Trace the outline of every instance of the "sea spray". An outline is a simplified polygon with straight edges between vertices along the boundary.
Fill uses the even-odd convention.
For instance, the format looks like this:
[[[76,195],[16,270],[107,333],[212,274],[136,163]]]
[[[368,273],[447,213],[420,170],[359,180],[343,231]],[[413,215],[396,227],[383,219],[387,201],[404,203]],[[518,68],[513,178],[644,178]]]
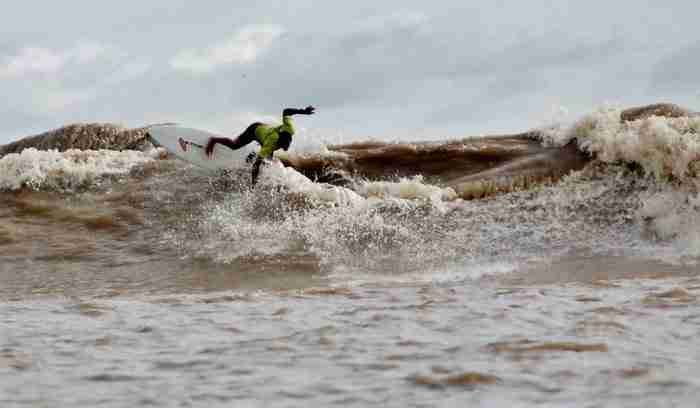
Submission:
[[[657,251],[657,256],[663,256],[664,260],[676,263],[696,263],[700,252],[700,207],[699,203],[700,177],[700,116],[674,114],[673,118],[645,114],[639,119],[625,120],[625,110],[606,107],[584,117],[568,127],[556,127],[544,132],[543,143],[553,145],[563,145],[575,139],[581,149],[594,155],[599,163],[592,166],[611,166],[615,163],[638,166],[643,172],[630,181],[645,186],[637,192],[634,216],[643,233],[650,239],[657,241],[657,245],[668,246],[662,251]]]

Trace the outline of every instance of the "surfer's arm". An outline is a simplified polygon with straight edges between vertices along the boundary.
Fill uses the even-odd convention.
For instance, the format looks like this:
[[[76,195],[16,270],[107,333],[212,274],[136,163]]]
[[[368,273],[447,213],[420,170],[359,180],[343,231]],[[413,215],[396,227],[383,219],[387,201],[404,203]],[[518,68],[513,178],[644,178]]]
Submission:
[[[278,132],[283,132],[288,133],[290,137],[295,133],[294,125],[292,120],[292,116],[300,114],[303,115],[312,115],[316,109],[312,106],[308,106],[304,109],[288,108],[284,108],[282,115],[282,125],[277,128]],[[285,151],[288,147],[288,143],[285,149]]]

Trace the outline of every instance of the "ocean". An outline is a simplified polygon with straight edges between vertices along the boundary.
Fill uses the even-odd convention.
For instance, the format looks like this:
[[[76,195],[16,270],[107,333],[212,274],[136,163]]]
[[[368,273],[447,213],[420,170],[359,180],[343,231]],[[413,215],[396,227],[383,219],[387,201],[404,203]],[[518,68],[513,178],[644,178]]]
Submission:
[[[482,138],[423,143],[365,141],[293,152],[264,167],[259,185],[251,190],[249,169],[244,166],[212,176],[151,146],[138,150],[38,150],[32,147],[0,157],[0,407],[270,406],[499,406],[692,407],[700,400],[700,275],[700,116],[647,116],[626,120],[621,109],[605,107],[568,124],[552,125],[532,136]]]

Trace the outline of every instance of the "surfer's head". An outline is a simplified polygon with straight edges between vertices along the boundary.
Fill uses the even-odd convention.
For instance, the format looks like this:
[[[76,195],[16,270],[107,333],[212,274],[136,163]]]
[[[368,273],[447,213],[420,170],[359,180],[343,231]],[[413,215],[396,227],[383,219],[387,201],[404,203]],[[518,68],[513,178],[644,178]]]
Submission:
[[[278,146],[286,151],[288,150],[291,144],[292,139],[292,135],[289,132],[283,131],[279,133],[278,144]]]

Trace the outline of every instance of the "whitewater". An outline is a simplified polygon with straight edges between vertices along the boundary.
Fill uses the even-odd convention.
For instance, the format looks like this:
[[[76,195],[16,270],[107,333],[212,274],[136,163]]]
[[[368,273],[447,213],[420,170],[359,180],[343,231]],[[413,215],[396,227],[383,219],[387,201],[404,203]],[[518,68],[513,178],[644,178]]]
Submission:
[[[93,138],[81,126],[66,139],[54,132],[0,150],[0,401],[3,406],[275,406],[463,406],[467,404],[515,406],[695,406],[700,397],[700,353],[696,345],[700,327],[700,117],[687,110],[653,107],[642,111],[605,106],[581,118],[523,134],[436,142],[359,142],[294,150],[264,167],[258,188],[251,189],[247,167],[212,175],[174,159],[147,142],[146,127],[126,132],[129,140],[118,148],[120,129],[104,125]]]

